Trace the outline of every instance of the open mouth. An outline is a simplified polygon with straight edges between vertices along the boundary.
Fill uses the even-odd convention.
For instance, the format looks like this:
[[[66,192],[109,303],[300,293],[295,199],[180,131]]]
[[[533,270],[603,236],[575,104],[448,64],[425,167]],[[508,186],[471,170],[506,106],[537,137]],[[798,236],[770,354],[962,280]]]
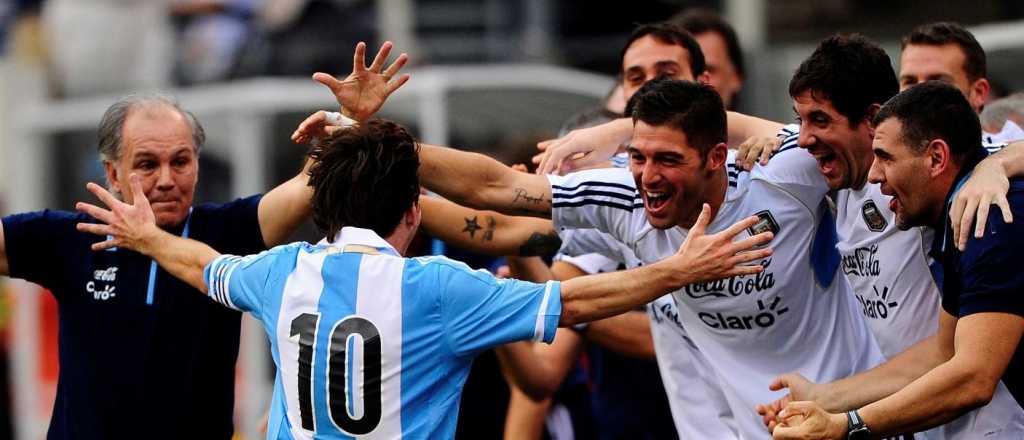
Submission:
[[[644,191],[645,199],[648,209],[652,211],[658,211],[665,206],[670,198],[670,196],[667,192],[651,191]]]
[[[818,153],[814,155],[814,156],[817,161],[820,173],[827,176],[834,174],[837,167],[836,159],[837,157],[835,153],[830,151]]]

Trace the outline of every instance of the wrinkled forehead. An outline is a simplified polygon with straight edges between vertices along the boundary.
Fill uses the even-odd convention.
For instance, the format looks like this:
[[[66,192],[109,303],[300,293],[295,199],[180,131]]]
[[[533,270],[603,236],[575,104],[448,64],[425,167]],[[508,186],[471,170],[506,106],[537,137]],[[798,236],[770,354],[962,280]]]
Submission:
[[[186,153],[196,154],[197,150],[191,127],[184,115],[173,109],[165,106],[161,108],[153,107],[134,109],[128,115],[122,129],[122,157],[131,157],[146,154],[161,156],[171,156]]]

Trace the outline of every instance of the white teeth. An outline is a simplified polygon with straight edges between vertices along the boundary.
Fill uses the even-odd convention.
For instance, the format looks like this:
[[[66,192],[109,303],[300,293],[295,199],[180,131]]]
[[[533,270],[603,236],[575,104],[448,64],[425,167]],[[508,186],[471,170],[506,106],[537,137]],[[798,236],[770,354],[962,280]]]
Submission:
[[[652,198],[656,198],[664,196],[664,193],[658,192],[648,192],[650,191],[646,192],[647,197]]]

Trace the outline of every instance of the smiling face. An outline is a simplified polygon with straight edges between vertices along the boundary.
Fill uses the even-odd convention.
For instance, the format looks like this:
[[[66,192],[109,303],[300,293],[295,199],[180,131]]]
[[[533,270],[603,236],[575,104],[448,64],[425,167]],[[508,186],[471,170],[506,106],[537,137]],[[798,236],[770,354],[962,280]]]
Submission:
[[[622,66],[623,95],[627,101],[644,83],[659,77],[665,77],[683,80],[694,81],[689,62],[689,53],[683,46],[663,42],[651,35],[646,35],[633,42],[623,55]]]
[[[108,180],[114,190],[120,193],[125,202],[133,203],[129,177],[133,173],[140,177],[142,189],[151,204],[158,227],[167,228],[179,225],[185,220],[192,204],[198,176],[198,159],[189,124],[183,115],[170,107],[158,106],[143,106],[131,110],[125,120],[122,130],[122,144],[120,156],[115,162],[104,162]]]
[[[962,92],[977,113],[988,99],[990,86],[985,78],[980,78],[972,82],[964,68],[966,57],[962,49],[956,44],[950,43],[941,45],[909,44],[903,49],[900,59],[900,67],[899,82],[901,91],[917,84],[932,80],[942,81],[954,86]]]
[[[929,196],[930,178],[931,173],[928,154],[920,154],[913,151],[901,138],[902,125],[897,117],[885,119],[875,130],[873,149],[875,158],[869,174],[870,181],[881,185],[881,193],[892,197],[888,205],[895,214],[896,226],[902,230],[906,230],[915,226],[930,225],[937,215],[941,215],[942,201]]]
[[[849,120],[835,109],[829,100],[815,96],[811,91],[807,90],[794,97],[794,109],[800,122],[798,145],[808,150],[818,162],[819,170],[825,178],[830,189],[859,188],[864,185],[872,161],[870,124],[867,117],[851,126]]]
[[[696,220],[705,201],[720,201],[724,194],[724,180],[715,178],[717,173],[724,177],[723,169],[726,153],[725,144],[719,144],[709,152],[707,160],[703,159],[699,150],[690,146],[683,131],[667,126],[653,126],[638,120],[635,125],[632,143],[628,150],[630,158],[630,168],[644,203],[647,218],[651,225],[662,230],[678,226],[690,228]]]

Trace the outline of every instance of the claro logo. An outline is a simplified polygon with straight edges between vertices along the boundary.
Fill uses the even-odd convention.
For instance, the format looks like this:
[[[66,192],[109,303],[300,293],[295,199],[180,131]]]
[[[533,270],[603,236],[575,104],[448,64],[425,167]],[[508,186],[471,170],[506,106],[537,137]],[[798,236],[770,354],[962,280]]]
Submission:
[[[784,306],[780,307],[781,297],[775,297],[767,307],[762,299],[757,301],[758,309],[758,313],[746,315],[726,315],[722,313],[713,313],[701,312],[697,314],[704,324],[715,329],[748,330],[771,327],[776,321],[777,317],[787,312],[789,308]]]

